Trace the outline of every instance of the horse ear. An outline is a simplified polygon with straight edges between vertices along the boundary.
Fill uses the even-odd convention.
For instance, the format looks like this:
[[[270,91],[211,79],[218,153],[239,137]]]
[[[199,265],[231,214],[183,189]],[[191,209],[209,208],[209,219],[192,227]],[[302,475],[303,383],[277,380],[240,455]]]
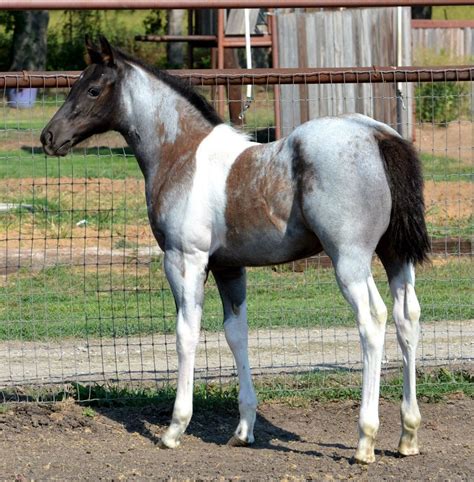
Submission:
[[[115,65],[114,51],[107,39],[104,36],[100,35],[99,38],[101,46],[102,52],[101,51],[102,62],[106,65],[111,66]]]
[[[87,52],[86,59],[86,63],[89,64],[94,64],[102,63],[102,57],[101,53],[91,40],[90,36],[86,34],[85,37],[85,45]]]

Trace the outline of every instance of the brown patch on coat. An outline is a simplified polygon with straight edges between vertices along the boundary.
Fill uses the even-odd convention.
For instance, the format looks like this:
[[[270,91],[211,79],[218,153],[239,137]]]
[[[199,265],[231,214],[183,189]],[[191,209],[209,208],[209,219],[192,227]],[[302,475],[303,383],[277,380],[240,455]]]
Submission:
[[[153,209],[156,215],[163,206],[173,203],[174,195],[182,195],[183,191],[191,186],[195,169],[195,158],[196,152],[200,144],[203,140],[210,132],[212,128],[211,126],[197,122],[186,113],[181,113],[179,121],[181,128],[174,142],[163,142],[161,146],[159,166],[154,178],[153,183],[152,195],[153,201]],[[157,133],[161,140],[165,137],[163,125],[159,125]]]
[[[291,212],[294,195],[294,187],[288,168],[282,164],[263,159],[267,145],[251,146],[241,153],[234,163],[229,173],[226,186],[227,200],[225,215],[228,230],[227,237],[230,241],[248,233],[269,230],[277,230],[283,233],[286,229],[288,220]],[[272,155],[272,160],[278,155],[278,151]]]

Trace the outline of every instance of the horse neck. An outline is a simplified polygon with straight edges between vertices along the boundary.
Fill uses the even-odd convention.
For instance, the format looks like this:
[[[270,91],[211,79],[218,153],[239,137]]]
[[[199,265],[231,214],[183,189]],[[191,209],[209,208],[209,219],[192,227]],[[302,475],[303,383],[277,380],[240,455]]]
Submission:
[[[161,165],[172,163],[181,154],[184,146],[186,151],[197,142],[201,140],[210,133],[213,127],[189,102],[165,82],[153,76],[138,66],[130,64],[122,89],[122,97],[123,119],[120,131],[134,152],[147,183],[151,182]]]

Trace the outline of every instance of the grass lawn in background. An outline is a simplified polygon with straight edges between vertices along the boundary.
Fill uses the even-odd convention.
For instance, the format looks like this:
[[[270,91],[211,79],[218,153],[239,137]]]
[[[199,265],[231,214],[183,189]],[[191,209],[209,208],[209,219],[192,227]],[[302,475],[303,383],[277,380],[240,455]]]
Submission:
[[[122,266],[92,268],[59,266],[34,273],[24,270],[7,276],[0,290],[0,339],[39,340],[78,337],[107,337],[169,332],[173,332],[175,327],[175,305],[161,266],[161,258],[157,258],[149,267],[123,264]],[[248,270],[248,311],[250,328],[354,326],[354,315],[340,293],[335,281],[333,270],[324,268],[309,268],[303,272],[294,272],[287,266],[273,268],[254,268]],[[422,307],[422,321],[474,319],[472,301],[471,260],[454,259],[417,269],[417,291]],[[222,310],[218,293],[211,275],[208,282],[203,322],[203,330],[215,331],[222,329]],[[391,302],[386,278],[381,267],[377,262],[374,273],[381,293],[391,313]]]

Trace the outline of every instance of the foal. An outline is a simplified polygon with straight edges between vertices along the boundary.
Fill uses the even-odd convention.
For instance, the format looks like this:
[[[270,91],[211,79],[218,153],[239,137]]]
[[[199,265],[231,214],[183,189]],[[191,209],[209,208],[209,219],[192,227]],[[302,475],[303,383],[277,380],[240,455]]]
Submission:
[[[250,374],[247,339],[245,266],[260,266],[287,262],[324,251],[332,258],[340,290],[355,311],[363,352],[363,385],[356,459],[363,463],[374,462],[374,443],[379,424],[378,405],[381,363],[387,311],[371,275],[371,258],[376,251],[386,269],[394,302],[393,314],[403,357],[404,386],[401,410],[402,432],[398,451],[404,455],[418,454],[417,431],[420,423],[415,384],[415,353],[418,341],[420,308],[414,289],[414,265],[425,260],[430,247],[425,224],[420,163],[412,146],[389,127],[359,114],[307,121],[286,138],[269,144],[258,144],[223,123],[209,104],[178,80],[116,50],[102,36],[100,50],[86,40],[90,62],[62,106],[42,132],[41,139],[46,154],[64,156],[72,146],[94,134],[112,130],[120,132],[132,148],[144,175],[149,219],[154,234],[164,254],[164,266],[177,306],[178,387],[171,424],[162,438],[163,447],[176,447],[191,418],[195,353],[199,336],[205,283],[209,270],[213,273],[223,302],[225,335],[234,356],[238,372],[240,422],[230,443],[234,445],[252,444],[257,402]]]

